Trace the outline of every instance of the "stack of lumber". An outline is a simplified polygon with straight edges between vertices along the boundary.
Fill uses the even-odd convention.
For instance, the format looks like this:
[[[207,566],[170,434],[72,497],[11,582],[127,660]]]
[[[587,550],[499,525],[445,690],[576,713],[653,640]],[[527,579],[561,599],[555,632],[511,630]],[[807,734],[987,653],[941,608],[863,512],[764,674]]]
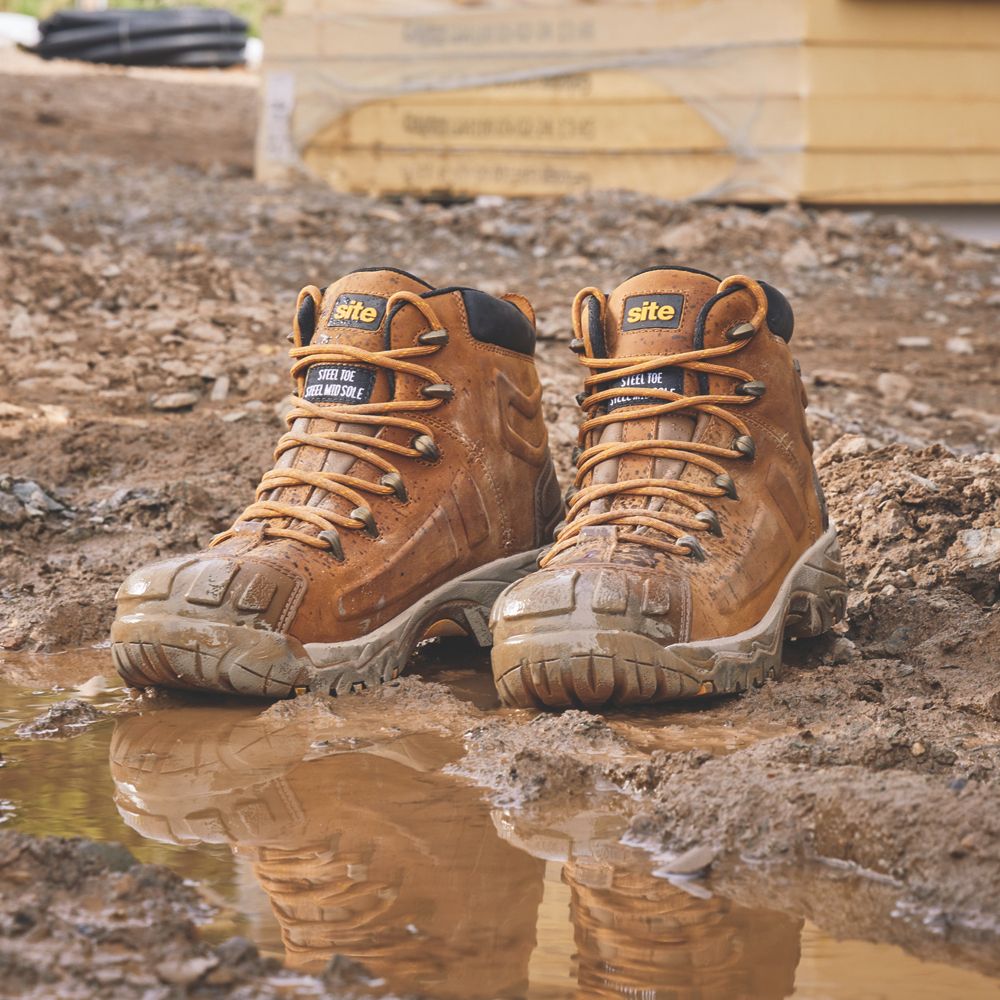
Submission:
[[[343,191],[451,196],[481,194],[527,195],[616,188],[681,198],[752,202],[931,203],[1000,202],[1000,3],[966,0],[640,0],[602,2],[490,0],[476,4],[445,0],[286,0],[285,12],[264,25],[265,69],[257,161],[258,175],[265,180],[287,178],[304,169]]]

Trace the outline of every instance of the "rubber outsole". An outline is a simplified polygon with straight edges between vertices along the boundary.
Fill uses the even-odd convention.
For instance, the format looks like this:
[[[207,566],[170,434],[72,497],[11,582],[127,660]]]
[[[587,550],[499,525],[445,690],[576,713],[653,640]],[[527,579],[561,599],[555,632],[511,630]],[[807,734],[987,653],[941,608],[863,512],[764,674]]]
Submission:
[[[833,526],[797,561],[764,618],[755,626],[739,634],[715,639],[664,646],[649,637],[630,630],[573,628],[561,630],[551,616],[539,620],[535,629],[497,639],[492,654],[494,676],[502,702],[513,707],[553,709],[578,708],[588,709],[653,703],[711,695],[741,693],[780,673],[784,637],[804,638],[822,634],[845,616],[847,589],[835,531]]]
[[[307,690],[340,695],[389,681],[404,671],[414,649],[430,628],[440,621],[452,622],[486,648],[492,642],[487,619],[495,599],[508,585],[535,569],[538,549],[493,562],[449,581],[382,626],[356,639],[333,643],[301,643],[292,636],[249,626],[230,624],[164,612],[146,611],[119,615],[112,627],[112,654],[118,673],[133,687],[173,687],[268,698],[289,697]]]

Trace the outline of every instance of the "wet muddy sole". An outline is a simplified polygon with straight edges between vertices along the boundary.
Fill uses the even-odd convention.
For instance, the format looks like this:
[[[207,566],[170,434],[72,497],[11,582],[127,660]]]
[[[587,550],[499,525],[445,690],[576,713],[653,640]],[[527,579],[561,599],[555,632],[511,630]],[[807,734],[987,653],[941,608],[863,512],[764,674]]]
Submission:
[[[487,620],[495,599],[508,585],[535,569],[538,549],[496,561],[449,581],[382,626],[357,639],[333,643],[302,643],[290,636],[249,627],[196,619],[168,613],[142,612],[117,617],[112,629],[112,653],[117,671],[128,684],[137,687],[163,686],[271,698],[288,697],[307,690],[340,695],[382,683],[398,676],[405,668],[416,646],[432,627],[442,621],[452,623],[483,646],[492,644]]]
[[[574,619],[549,616],[517,621],[517,631],[500,617],[495,623],[496,639],[492,654],[493,672],[502,702],[512,706],[531,708],[592,708],[660,702],[708,695],[740,693],[780,672],[784,637],[803,638],[822,634],[845,616],[846,584],[835,530],[832,526],[794,565],[764,618],[757,625],[740,633],[720,638],[663,646],[653,639],[626,627],[634,623],[623,620],[623,628],[593,627]]]

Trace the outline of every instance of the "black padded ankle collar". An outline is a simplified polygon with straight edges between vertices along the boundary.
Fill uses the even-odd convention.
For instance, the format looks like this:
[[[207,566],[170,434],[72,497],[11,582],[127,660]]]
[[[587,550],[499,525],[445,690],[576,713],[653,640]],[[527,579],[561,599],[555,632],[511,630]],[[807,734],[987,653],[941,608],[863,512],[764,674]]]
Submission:
[[[488,294],[480,290],[461,286],[452,286],[446,288],[434,289],[421,295],[427,299],[456,292],[461,294],[468,318],[471,335],[478,341],[495,345],[529,357],[534,355],[536,336],[535,327],[519,309],[511,303]]]

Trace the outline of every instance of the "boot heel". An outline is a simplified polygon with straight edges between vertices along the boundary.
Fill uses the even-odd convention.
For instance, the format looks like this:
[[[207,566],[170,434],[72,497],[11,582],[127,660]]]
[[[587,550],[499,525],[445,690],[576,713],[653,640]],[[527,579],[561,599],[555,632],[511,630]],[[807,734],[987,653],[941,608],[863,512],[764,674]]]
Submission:
[[[817,556],[801,566],[795,581],[794,589],[785,617],[785,633],[788,638],[811,638],[821,635],[846,616],[846,579],[834,525],[827,532],[829,539]]]

